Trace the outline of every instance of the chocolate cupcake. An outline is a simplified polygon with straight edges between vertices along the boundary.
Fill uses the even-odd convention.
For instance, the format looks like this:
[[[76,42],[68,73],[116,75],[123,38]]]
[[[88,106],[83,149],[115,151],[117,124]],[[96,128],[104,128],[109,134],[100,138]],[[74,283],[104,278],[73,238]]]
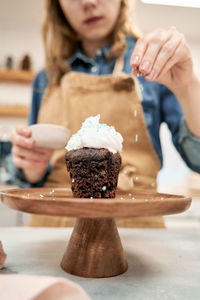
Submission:
[[[122,136],[117,132],[113,126],[108,126],[105,124],[99,124],[100,114],[95,117],[90,117],[86,119],[81,128],[76,134],[72,136],[67,145],[66,148],[68,150],[65,156],[67,168],[70,174],[71,180],[71,186],[74,197],[89,198],[114,198],[118,180],[118,176],[121,164],[121,158],[120,154],[122,150]]]

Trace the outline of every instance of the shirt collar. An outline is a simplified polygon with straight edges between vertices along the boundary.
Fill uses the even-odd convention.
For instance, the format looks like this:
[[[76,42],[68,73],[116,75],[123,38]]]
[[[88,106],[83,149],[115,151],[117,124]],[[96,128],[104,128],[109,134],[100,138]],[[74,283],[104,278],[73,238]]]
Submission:
[[[84,54],[82,49],[80,45],[78,47],[76,51],[67,61],[70,66],[78,59],[82,60],[83,62],[88,63],[92,65],[94,65],[94,61],[96,56],[104,56],[106,58],[108,54],[111,47],[111,46],[112,45],[108,44],[104,46],[96,50],[96,51],[93,58],[89,58]],[[126,38],[127,49],[132,49],[134,46],[137,40],[130,35],[129,34]],[[100,55],[98,53],[100,49],[101,53]]]
[[[76,51],[67,61],[70,66],[78,59],[81,60],[86,63],[89,64],[93,65],[96,56],[102,56],[107,57],[108,53],[110,49],[110,45],[108,44],[102,47],[96,50],[94,55],[93,58],[90,58],[86,56],[83,52],[83,51],[80,46],[78,47]]]

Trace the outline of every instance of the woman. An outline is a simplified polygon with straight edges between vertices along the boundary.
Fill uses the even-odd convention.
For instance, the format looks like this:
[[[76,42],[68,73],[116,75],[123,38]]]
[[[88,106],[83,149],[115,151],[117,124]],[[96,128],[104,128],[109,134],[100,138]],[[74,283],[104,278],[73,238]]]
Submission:
[[[123,164],[119,179],[119,189],[131,190],[139,188],[155,190],[157,174],[162,164],[162,155],[159,134],[160,123],[166,122],[171,131],[174,144],[178,151],[189,167],[195,171],[200,173],[200,101],[200,84],[194,73],[191,53],[183,35],[173,27],[166,30],[160,29],[154,31],[141,38],[131,26],[126,15],[127,9],[127,0],[46,0],[46,18],[43,29],[46,54],[46,70],[39,73],[34,82],[33,98],[29,120],[29,124],[38,123],[54,123],[68,127],[73,134],[78,130],[85,117],[100,113],[102,122],[113,125],[122,134],[124,141],[122,160]],[[64,156],[64,150],[53,151],[48,149],[34,147],[29,127],[19,126],[12,138],[13,146],[12,152],[14,164],[16,165],[14,182],[24,186],[49,186],[54,187],[65,186],[69,179],[65,169]],[[146,227],[164,227],[162,218],[135,218],[133,226],[132,220],[126,219],[126,224],[117,223],[124,226]],[[46,225],[51,226],[65,226],[69,224],[65,218],[35,216],[30,223],[34,226]],[[131,71],[135,76],[142,75],[137,79],[131,75]],[[142,86],[142,91],[137,87]]]

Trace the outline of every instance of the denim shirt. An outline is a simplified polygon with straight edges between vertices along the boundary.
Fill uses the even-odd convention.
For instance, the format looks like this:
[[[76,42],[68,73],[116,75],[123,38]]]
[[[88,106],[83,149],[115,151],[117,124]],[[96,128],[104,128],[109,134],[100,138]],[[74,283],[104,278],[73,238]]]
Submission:
[[[138,78],[141,87],[142,97],[143,98],[142,105],[147,128],[150,138],[162,165],[162,152],[159,135],[161,123],[165,122],[171,132],[173,144],[189,168],[199,173],[200,173],[200,139],[192,135],[185,122],[183,112],[179,102],[177,99],[168,88],[155,82],[149,82],[144,79],[146,78],[142,76]],[[68,59],[68,63],[73,71],[96,75],[107,75],[112,74],[114,68],[115,62],[114,58],[108,61],[106,59],[110,46],[106,45],[100,49],[97,49],[92,59],[84,55],[84,54],[80,47],[73,56]],[[32,103],[28,121],[29,125],[37,123],[38,114],[41,104],[44,92],[48,85],[48,79],[44,70],[42,70],[37,75],[33,83]],[[50,165],[49,165],[45,174],[41,181],[33,185],[29,184],[23,177],[22,173],[19,169],[11,167],[13,175],[13,179],[12,182],[21,186],[21,187],[38,186],[42,186],[51,169]],[[131,74],[132,68],[130,64],[130,60],[136,41],[130,36],[126,37],[127,48],[124,54],[124,61],[123,72],[127,74]]]

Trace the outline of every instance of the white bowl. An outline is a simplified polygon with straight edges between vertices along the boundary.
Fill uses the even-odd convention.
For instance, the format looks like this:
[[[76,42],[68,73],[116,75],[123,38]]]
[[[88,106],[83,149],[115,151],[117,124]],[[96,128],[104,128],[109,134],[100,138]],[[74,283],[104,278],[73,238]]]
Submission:
[[[66,128],[62,126],[51,124],[35,124],[30,126],[32,134],[32,137],[35,142],[35,145],[39,147],[43,147],[55,149],[61,148],[65,147],[70,136],[70,131]]]

